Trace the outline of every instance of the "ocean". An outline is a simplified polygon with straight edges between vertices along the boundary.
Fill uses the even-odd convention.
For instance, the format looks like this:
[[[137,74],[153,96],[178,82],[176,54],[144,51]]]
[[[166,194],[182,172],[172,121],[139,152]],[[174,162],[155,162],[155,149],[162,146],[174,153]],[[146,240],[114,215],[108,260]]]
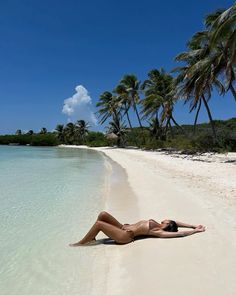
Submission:
[[[92,286],[92,273],[94,269],[94,262],[98,255],[102,256],[103,247],[84,247],[72,248],[67,245],[82,238],[95,219],[99,211],[103,208],[105,199],[107,170],[105,157],[96,151],[80,149],[49,147],[0,146],[0,290],[0,295],[57,294],[91,294]]]

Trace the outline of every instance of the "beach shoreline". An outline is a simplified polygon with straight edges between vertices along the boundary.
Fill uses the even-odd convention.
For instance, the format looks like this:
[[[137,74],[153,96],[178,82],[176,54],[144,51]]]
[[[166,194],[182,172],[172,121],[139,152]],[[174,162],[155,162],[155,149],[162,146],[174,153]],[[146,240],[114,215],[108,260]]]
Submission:
[[[106,294],[154,294],[159,293],[168,295],[178,291],[178,294],[234,294],[236,290],[236,285],[233,274],[236,261],[236,239],[234,234],[236,227],[235,211],[236,207],[236,190],[234,178],[236,166],[233,162],[218,160],[204,161],[167,155],[156,152],[149,152],[129,149],[107,148],[92,148],[96,151],[102,152],[120,165],[125,171],[130,188],[134,196],[130,205],[124,207],[125,193],[119,193],[114,202],[112,191],[107,201],[106,209],[119,218],[127,222],[136,222],[137,218],[146,219],[153,218],[159,220],[170,218],[195,224],[203,224],[207,226],[207,232],[182,239],[149,239],[141,240],[122,246],[106,247],[107,258],[110,263],[107,278]],[[83,146],[78,148],[88,148]]]

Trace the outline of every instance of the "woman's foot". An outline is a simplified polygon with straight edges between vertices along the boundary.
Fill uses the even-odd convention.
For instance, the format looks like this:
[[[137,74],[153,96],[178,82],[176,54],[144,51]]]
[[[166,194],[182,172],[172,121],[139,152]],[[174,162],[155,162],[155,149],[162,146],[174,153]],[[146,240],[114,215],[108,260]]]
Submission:
[[[91,241],[86,243],[82,243],[81,241],[77,242],[78,243],[69,244],[70,247],[74,247],[83,246],[92,245],[96,243],[96,239],[95,238]]]
[[[80,246],[84,245],[79,242],[76,243],[70,244],[69,245],[70,247],[74,247]]]

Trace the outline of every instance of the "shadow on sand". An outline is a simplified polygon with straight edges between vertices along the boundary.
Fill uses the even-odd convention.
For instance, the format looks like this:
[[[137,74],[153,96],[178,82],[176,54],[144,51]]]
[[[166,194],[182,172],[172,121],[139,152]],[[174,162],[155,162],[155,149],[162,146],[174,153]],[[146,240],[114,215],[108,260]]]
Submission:
[[[97,246],[102,244],[105,245],[123,245],[125,244],[120,244],[109,238],[102,238],[104,239],[99,239],[90,243],[90,244],[85,245],[88,246]],[[140,240],[148,239],[152,238],[156,238],[157,237],[147,236],[143,235],[145,236],[141,236],[135,237],[133,242]]]

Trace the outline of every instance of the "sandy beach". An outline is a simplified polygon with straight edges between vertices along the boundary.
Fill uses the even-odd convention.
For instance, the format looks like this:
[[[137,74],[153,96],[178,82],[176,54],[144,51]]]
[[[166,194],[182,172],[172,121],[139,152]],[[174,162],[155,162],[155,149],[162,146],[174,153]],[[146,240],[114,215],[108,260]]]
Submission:
[[[188,237],[175,239],[159,239],[151,238],[139,240],[123,246],[106,245],[106,259],[108,263],[108,270],[106,284],[106,294],[176,294],[182,295],[193,294],[218,294],[233,295],[236,291],[235,271],[236,259],[236,186],[235,177],[236,173],[235,154],[225,155],[204,155],[196,157],[169,155],[164,153],[143,151],[130,149],[102,148],[96,148],[121,166],[128,182],[128,186],[119,180],[112,184],[112,191],[109,192],[105,210],[109,211],[122,222],[131,223],[141,219],[147,219],[152,218],[158,221],[168,218],[194,224],[204,224],[207,228],[206,232],[193,235]]]
[[[176,239],[151,239],[139,240],[124,246],[107,246],[107,258],[110,264],[107,282],[107,294],[173,294],[177,292],[181,294],[235,294],[236,290],[235,274],[236,256],[236,184],[235,180],[236,172],[236,165],[232,163],[236,155],[226,156],[200,156],[197,161],[188,157],[177,157],[154,152],[106,148],[99,149],[114,161],[120,164],[125,170],[131,190],[127,194],[123,191],[119,191],[119,182],[115,194],[111,192],[107,202],[107,210],[125,222],[134,222],[140,219],[153,218],[159,220],[169,218],[196,224],[204,224],[207,228],[206,232],[188,237]]]

